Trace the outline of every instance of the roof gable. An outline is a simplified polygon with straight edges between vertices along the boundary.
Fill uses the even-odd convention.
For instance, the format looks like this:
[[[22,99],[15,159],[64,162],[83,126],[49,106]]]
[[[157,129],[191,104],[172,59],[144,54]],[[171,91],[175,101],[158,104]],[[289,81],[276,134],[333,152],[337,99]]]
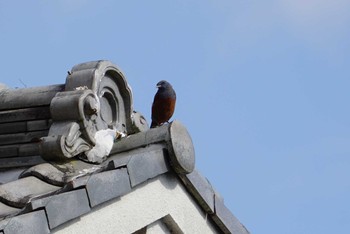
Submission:
[[[178,120],[154,129],[148,129],[147,121],[141,115],[132,109],[131,89],[127,85],[125,77],[110,62],[100,61],[76,66],[68,76],[65,88],[68,90],[62,90],[62,85],[27,90],[13,91],[18,94],[24,93],[35,98],[25,103],[23,107],[14,105],[14,109],[8,110],[7,104],[0,108],[0,155],[4,162],[2,174],[8,173],[15,167],[15,175],[23,168],[19,178],[0,185],[0,220],[0,232],[9,233],[14,222],[22,222],[22,228],[29,228],[29,220],[40,220],[44,233],[86,213],[103,203],[127,194],[150,179],[159,177],[164,174],[170,174],[178,178],[201,208],[223,233],[247,233],[247,231],[225,206],[222,198],[213,188],[206,178],[200,175],[195,169],[195,155],[191,138],[185,127]],[[95,141],[90,134],[106,127],[114,127],[118,131],[127,133],[127,137],[116,140],[107,159],[99,164],[93,164],[80,156],[91,149]],[[10,98],[17,98],[12,91],[0,91],[7,103],[15,102]],[[12,129],[11,113],[17,122],[24,123],[16,130]],[[105,84],[99,84],[97,77],[108,77]],[[42,102],[42,95],[52,97],[51,102]],[[69,107],[72,112],[68,114],[59,114]],[[78,82],[73,85],[72,79],[74,75]],[[118,112],[126,117],[115,116]],[[110,81],[111,77],[120,81]],[[73,89],[77,85],[83,89]],[[83,81],[87,77],[88,82]]]

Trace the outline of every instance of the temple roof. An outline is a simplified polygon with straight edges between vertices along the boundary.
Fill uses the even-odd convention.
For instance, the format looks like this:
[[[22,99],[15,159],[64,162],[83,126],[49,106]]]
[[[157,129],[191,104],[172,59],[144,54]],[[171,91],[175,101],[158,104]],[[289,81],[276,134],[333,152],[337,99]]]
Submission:
[[[201,208],[223,233],[248,233],[244,226],[240,223],[225,205],[223,199],[206,178],[195,169],[195,154],[191,138],[185,127],[178,121],[149,130],[147,123],[141,115],[133,110],[131,91],[121,73],[108,62],[100,61],[96,63],[91,63],[75,66],[69,76],[77,75],[79,88],[84,85],[80,74],[93,74],[91,80],[95,80],[87,89],[74,91],[74,87],[68,88],[63,85],[57,85],[44,88],[36,88],[18,91],[30,96],[29,101],[21,96],[19,102],[13,101],[18,97],[9,91],[0,95],[6,98],[6,104],[0,104],[0,161],[2,158],[0,169],[0,233],[48,233],[53,229],[71,220],[90,212],[96,206],[127,194],[145,182],[164,174],[170,174],[178,178]],[[97,142],[89,139],[91,132],[96,132],[100,128],[112,126],[126,133],[126,137],[116,140],[109,154],[102,163],[93,163],[80,156]],[[83,114],[79,113],[74,116],[61,116],[54,112],[77,102],[76,108],[82,107]],[[108,113],[94,119],[86,114],[86,102],[90,107],[103,101],[105,105],[97,109]],[[118,76],[117,82],[107,81],[102,88],[93,75],[102,76]],[[109,107],[117,103],[123,107],[123,111]],[[68,142],[71,132],[79,136]],[[43,94],[50,97],[50,101],[41,99]],[[75,149],[66,149],[72,141]],[[105,72],[96,72],[97,67]],[[117,112],[123,115],[115,117]],[[69,80],[70,87],[74,81]],[[91,128],[90,123],[97,125]],[[96,96],[101,98],[95,102]],[[87,118],[82,121],[81,116]],[[113,122],[105,124],[107,120]],[[59,128],[69,129],[63,131]],[[102,89],[102,95],[98,94]]]

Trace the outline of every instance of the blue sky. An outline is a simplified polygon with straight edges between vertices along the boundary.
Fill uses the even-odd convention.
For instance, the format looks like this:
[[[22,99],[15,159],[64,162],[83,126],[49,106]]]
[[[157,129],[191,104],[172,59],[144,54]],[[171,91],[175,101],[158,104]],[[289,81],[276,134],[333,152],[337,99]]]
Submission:
[[[350,13],[350,2],[345,0],[273,0],[169,1],[59,0],[53,1],[35,0],[31,1],[1,0],[0,5],[0,59],[1,73],[0,82],[12,87],[37,86],[64,83],[67,72],[76,64],[92,60],[107,59],[118,65],[125,74],[133,90],[135,109],[143,113],[150,123],[150,110],[157,81],[165,79],[174,85],[178,98],[174,119],[178,119],[187,126],[195,144],[197,169],[208,178],[219,193],[224,197],[226,205],[252,233],[350,233],[350,112],[347,104],[350,99]]]

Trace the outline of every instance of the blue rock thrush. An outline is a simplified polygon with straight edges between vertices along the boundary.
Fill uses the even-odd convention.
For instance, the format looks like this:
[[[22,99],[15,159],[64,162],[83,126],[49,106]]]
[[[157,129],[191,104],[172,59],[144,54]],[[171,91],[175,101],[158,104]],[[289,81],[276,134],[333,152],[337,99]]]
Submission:
[[[154,97],[154,100],[152,106],[152,119],[151,128],[155,127],[160,126],[169,120],[172,116],[174,112],[176,100],[176,94],[170,83],[164,80],[158,82],[157,85],[158,90]]]

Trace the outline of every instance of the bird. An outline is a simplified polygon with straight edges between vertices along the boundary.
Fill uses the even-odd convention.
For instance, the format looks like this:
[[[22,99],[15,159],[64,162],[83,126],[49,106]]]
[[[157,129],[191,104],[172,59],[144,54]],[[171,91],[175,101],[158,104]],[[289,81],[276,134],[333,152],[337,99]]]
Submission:
[[[162,80],[158,82],[156,86],[158,89],[157,93],[155,94],[154,99],[152,106],[152,113],[151,120],[152,118],[151,126],[149,127],[154,128],[163,125],[164,123],[169,121],[173,114],[175,109],[176,98],[176,94],[175,91],[170,83],[164,80]]]

